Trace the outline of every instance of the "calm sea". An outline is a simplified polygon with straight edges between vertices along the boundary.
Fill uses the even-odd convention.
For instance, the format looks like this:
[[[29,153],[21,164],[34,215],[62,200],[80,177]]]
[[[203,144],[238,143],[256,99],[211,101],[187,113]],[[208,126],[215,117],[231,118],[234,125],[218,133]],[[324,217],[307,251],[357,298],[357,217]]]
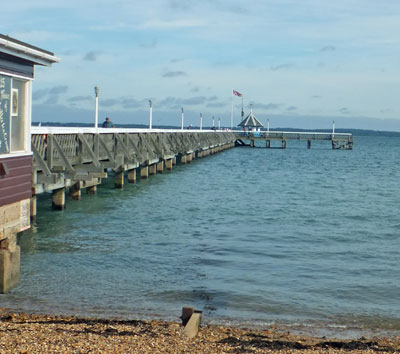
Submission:
[[[38,204],[38,218],[31,230],[20,235],[21,255],[21,283],[10,294],[0,295],[0,306],[22,311],[73,314],[89,316],[177,320],[183,305],[191,305],[203,311],[205,322],[265,326],[275,324],[311,331],[344,330],[347,336],[353,331],[392,331],[400,329],[400,163],[400,138],[380,137],[355,137],[354,151],[331,150],[328,142],[314,142],[311,150],[306,149],[306,142],[289,141],[287,149],[237,148],[183,165],[120,190],[114,189],[112,179],[103,182],[96,196],[83,196],[81,201],[67,200],[67,209],[62,212],[51,211],[50,195],[41,195]]]

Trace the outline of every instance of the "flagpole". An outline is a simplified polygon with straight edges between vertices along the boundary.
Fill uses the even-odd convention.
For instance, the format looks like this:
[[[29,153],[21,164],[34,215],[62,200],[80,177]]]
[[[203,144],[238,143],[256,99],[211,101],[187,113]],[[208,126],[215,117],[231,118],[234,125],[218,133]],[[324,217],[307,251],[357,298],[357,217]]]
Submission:
[[[233,128],[233,88],[231,91],[231,110],[230,125],[231,131]]]

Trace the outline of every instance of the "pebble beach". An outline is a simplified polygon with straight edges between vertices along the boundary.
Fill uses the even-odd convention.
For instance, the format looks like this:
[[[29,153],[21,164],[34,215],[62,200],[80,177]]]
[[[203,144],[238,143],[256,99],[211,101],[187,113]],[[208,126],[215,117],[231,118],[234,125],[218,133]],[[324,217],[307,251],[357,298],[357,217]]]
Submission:
[[[181,323],[175,322],[83,318],[67,316],[58,316],[16,313],[4,309],[0,311],[0,353],[376,353],[400,353],[400,337],[375,337],[344,340],[324,337],[320,338],[281,332],[273,328],[263,329],[251,329],[211,325],[202,325],[196,337],[189,340],[185,335]]]

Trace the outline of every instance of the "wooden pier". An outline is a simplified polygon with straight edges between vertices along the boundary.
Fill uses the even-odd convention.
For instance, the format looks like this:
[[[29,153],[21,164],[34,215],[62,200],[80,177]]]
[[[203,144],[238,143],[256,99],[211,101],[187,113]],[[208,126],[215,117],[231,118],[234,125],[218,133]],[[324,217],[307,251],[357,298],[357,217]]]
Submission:
[[[287,140],[302,140],[307,141],[307,148],[310,149],[312,141],[318,140],[329,141],[331,142],[332,149],[345,149],[352,150],[353,146],[353,138],[352,134],[346,133],[337,133],[307,132],[296,132],[274,131],[248,131],[244,132],[235,132],[236,138],[236,146],[246,146],[255,147],[255,141],[265,141],[265,148],[271,148],[271,141],[280,141],[282,145],[275,148],[286,148]],[[249,140],[249,144],[245,142]]]
[[[175,164],[179,163],[183,164],[190,163],[193,159],[207,156],[235,146],[236,136],[231,132],[196,130],[118,129],[94,128],[32,127],[31,136],[33,159],[31,217],[36,216],[36,195],[45,192],[52,192],[52,203],[54,209],[63,209],[65,205],[65,194],[67,189],[72,199],[81,199],[81,190],[86,190],[87,194],[94,194],[102,179],[113,176],[116,188],[123,188],[126,178],[129,183],[135,183],[137,178],[145,178],[158,173],[163,173],[164,169],[171,170]]]

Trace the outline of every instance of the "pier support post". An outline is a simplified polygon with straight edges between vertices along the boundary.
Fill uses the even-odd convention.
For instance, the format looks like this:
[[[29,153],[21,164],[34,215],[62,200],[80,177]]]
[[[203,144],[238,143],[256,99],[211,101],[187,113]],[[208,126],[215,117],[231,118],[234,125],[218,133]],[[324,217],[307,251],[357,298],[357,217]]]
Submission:
[[[144,179],[147,179],[149,176],[149,167],[147,166],[145,166],[141,168],[140,171],[140,177]]]
[[[153,164],[149,166],[149,175],[155,175],[157,171],[156,166],[157,168],[157,164]]]
[[[161,173],[161,174],[163,173],[164,165],[164,161],[161,161],[157,163],[157,173]]]
[[[311,147],[311,141],[312,140],[308,139],[307,144],[307,148],[310,149]]]
[[[255,141],[254,140],[250,140],[250,147],[254,148],[255,144]]]
[[[35,195],[31,197],[30,202],[30,217],[31,221],[34,221],[36,219],[37,211],[37,198]]]
[[[124,184],[124,171],[121,171],[116,174],[114,184],[116,189],[117,188],[123,188]]]
[[[175,156],[172,160],[172,164],[175,165],[177,164],[177,160]]]
[[[203,156],[203,151],[198,151],[197,156],[197,158],[202,158]]]
[[[80,182],[79,182],[72,184],[69,190],[71,198],[75,200],[80,200],[81,198],[81,187]]]
[[[181,158],[181,164],[186,164],[187,162],[187,156],[186,155],[182,155]]]
[[[282,140],[282,149],[285,149],[286,147],[286,140]]]
[[[193,153],[189,153],[187,156],[187,163],[191,163],[193,158]]]
[[[65,188],[61,188],[53,190],[52,195],[52,208],[55,210],[61,210],[65,209]]]
[[[270,148],[271,147],[270,143],[271,145],[271,141],[270,140],[266,140],[266,148]]]
[[[136,169],[131,169],[133,170],[129,170],[127,175],[128,181],[128,183],[136,183]]]
[[[89,195],[95,195],[97,192],[97,185],[92,186],[86,188],[86,193]]]
[[[166,169],[170,171],[171,170],[172,170],[173,163],[173,159],[169,159],[165,161],[165,165]]]

